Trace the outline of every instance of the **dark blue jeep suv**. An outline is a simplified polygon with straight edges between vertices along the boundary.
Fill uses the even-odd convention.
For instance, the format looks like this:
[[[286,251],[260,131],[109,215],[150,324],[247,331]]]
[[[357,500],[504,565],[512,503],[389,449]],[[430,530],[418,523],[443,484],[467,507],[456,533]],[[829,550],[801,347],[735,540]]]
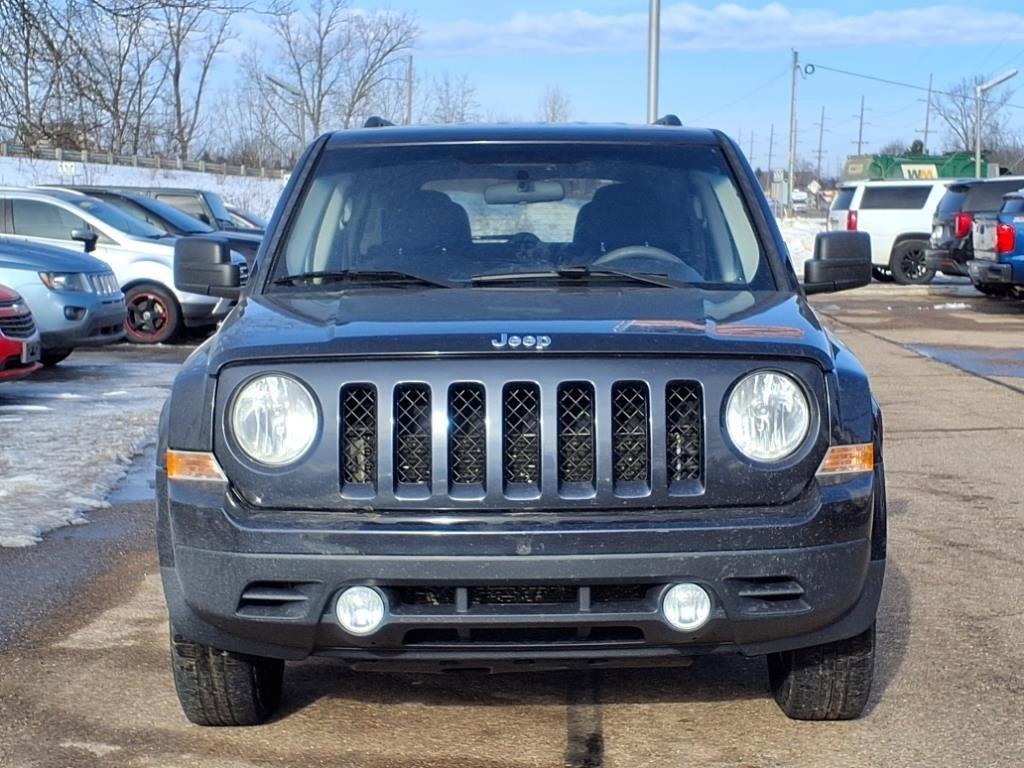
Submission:
[[[856,718],[866,705],[872,677],[876,614],[885,566],[886,523],[881,416],[860,363],[818,320],[805,294],[858,287],[870,281],[871,258],[865,233],[821,234],[801,285],[755,177],[735,143],[719,132],[662,126],[552,126],[374,127],[324,135],[306,150],[268,227],[253,273],[229,319],[184,365],[162,416],[158,476],[159,554],[171,625],[174,678],[187,717],[205,725],[255,724],[272,714],[281,695],[285,662],[317,654],[360,669],[484,671],[685,663],[695,655],[728,652],[767,656],[772,692],[786,714],[803,720]],[[237,295],[240,281],[227,244],[212,236],[179,240],[175,276],[180,289],[216,295]]]

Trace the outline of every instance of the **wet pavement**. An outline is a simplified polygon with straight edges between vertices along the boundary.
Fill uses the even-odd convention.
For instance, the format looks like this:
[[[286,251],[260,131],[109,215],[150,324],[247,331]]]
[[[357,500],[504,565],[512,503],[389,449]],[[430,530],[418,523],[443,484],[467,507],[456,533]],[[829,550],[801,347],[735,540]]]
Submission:
[[[1024,337],[1024,306],[992,301],[953,285],[924,290],[881,286],[815,300],[828,322],[865,363],[885,413],[890,507],[890,557],[879,622],[880,646],[875,686],[868,714],[858,722],[821,724],[787,721],[769,698],[763,659],[705,658],[684,669],[473,677],[354,674],[329,661],[313,660],[288,667],[283,713],[270,724],[256,729],[203,729],[189,725],[180,714],[169,674],[166,625],[155,555],[145,542],[151,531],[143,469],[131,474],[110,514],[135,527],[119,549],[94,550],[75,528],[52,534],[36,551],[64,546],[62,559],[73,560],[76,547],[103,564],[63,593],[70,601],[41,611],[0,654],[0,767],[193,766],[224,768],[283,766],[517,767],[778,766],[976,766],[1016,768],[1024,764],[1024,676],[1018,656],[1024,637],[1019,595],[1024,592],[1024,506],[1020,489],[1024,466],[1024,391],[1017,362]],[[8,584],[0,556],[0,583]]]

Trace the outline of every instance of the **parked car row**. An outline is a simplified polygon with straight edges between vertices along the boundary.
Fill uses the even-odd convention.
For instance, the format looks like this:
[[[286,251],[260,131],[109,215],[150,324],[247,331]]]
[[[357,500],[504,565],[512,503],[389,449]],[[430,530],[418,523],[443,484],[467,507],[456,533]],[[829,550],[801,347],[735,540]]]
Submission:
[[[909,181],[861,181],[840,185],[829,214],[826,228],[865,231],[871,236],[874,276],[881,281],[893,280],[901,284],[926,284],[939,272],[954,276],[970,276],[977,290],[989,295],[1004,295],[1020,291],[1005,280],[1012,270],[992,269],[991,264],[969,267],[976,258],[975,222],[995,221],[1007,196],[1024,189],[1024,176],[1005,176],[991,179]],[[989,248],[986,253],[1000,255]]]
[[[174,279],[175,243],[179,237],[197,235],[212,236],[227,243],[233,264],[245,280],[262,239],[262,230],[252,227],[243,230],[215,194],[198,190],[48,186],[40,187],[0,187],[0,295],[0,380],[27,375],[41,365],[56,365],[78,347],[108,344],[126,339],[138,343],[159,343],[171,340],[184,328],[212,328],[230,311],[235,299],[177,290]]]

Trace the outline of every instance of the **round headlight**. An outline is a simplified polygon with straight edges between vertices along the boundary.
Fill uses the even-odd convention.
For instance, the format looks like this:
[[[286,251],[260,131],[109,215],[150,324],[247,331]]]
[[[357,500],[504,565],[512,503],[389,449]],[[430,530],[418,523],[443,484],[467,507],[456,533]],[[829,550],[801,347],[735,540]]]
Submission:
[[[752,460],[769,462],[782,460],[796,451],[807,436],[810,425],[810,407],[802,389],[792,377],[779,372],[765,371],[749,375],[733,388],[726,406],[726,429],[731,440],[738,450]]]
[[[241,387],[234,398],[230,422],[233,436],[239,447],[255,462],[269,466],[282,466],[294,462],[309,449],[316,437],[319,424],[319,417],[316,405],[308,389],[293,378],[280,375],[264,375],[251,380]]]

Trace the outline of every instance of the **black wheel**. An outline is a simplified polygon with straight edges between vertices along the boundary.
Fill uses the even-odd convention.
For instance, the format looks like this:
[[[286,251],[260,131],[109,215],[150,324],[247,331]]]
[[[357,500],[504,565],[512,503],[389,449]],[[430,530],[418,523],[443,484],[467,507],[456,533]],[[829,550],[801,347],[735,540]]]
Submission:
[[[907,240],[895,246],[890,262],[890,267],[893,278],[897,284],[906,285],[914,285],[927,284],[933,279],[935,272],[927,266],[925,258],[926,243],[922,241]]]
[[[880,267],[872,267],[872,276],[877,282],[889,283],[893,282],[893,277],[892,273],[889,269]]]
[[[181,325],[181,311],[174,296],[166,289],[156,284],[140,284],[132,287],[126,292],[127,315],[125,325],[128,340],[135,343],[148,344],[165,343],[171,341],[177,334]]]
[[[173,675],[178,698],[186,717],[195,724],[206,726],[248,726],[260,724],[272,715],[279,705],[283,680],[284,664],[282,660],[257,657],[225,652],[172,635],[171,648]]]
[[[852,638],[803,649],[769,655],[768,660],[769,677],[772,692],[777,703],[789,718],[801,720],[847,720],[859,717],[867,705],[872,683],[874,664],[875,624],[867,630]]]
[[[73,349],[59,349],[55,350],[47,350],[42,352],[40,359],[41,363],[47,367],[55,366],[67,358],[72,353]]]

